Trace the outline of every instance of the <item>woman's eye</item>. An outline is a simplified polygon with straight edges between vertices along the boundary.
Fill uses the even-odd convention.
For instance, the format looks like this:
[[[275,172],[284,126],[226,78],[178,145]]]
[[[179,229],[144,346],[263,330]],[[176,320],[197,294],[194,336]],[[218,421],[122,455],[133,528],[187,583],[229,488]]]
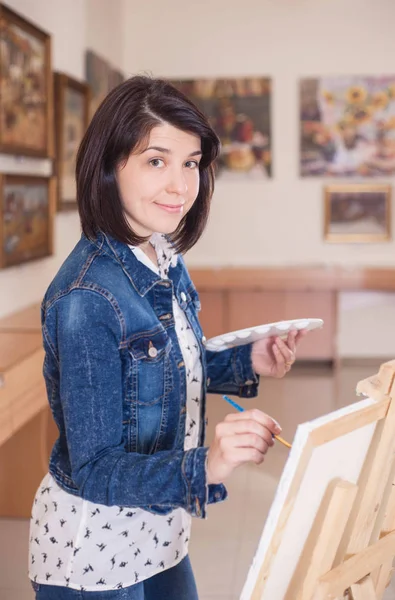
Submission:
[[[198,162],[196,161],[187,161],[186,163],[186,167],[192,169],[197,168],[198,166]]]
[[[152,166],[155,167],[162,167],[164,165],[164,161],[161,159],[153,159],[149,161]]]

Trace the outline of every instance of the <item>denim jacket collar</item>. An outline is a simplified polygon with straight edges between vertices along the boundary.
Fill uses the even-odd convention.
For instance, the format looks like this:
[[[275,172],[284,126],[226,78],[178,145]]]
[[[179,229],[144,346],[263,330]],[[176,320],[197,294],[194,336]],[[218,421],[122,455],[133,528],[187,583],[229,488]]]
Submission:
[[[128,245],[118,240],[107,234],[99,232],[96,238],[93,242],[101,251],[115,258],[120,264],[136,290],[141,296],[145,296],[150,289],[159,283],[163,283],[165,280],[141,263],[131,250]],[[170,268],[168,275],[169,279],[173,282],[175,289],[177,289],[182,272],[182,265],[178,259],[176,266]]]

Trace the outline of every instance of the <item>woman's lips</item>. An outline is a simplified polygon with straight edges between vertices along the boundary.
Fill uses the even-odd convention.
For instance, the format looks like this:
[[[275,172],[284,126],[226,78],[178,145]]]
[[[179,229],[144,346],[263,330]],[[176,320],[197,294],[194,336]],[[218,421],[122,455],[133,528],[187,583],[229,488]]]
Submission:
[[[183,212],[184,204],[172,205],[162,204],[156,203],[158,207],[159,207],[169,213],[179,213]]]

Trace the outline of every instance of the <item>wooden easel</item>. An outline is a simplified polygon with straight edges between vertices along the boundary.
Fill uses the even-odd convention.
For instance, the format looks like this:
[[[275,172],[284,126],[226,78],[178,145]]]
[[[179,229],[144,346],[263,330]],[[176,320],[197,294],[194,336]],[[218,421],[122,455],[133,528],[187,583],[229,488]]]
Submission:
[[[377,424],[357,485],[344,481],[337,481],[328,489],[306,544],[286,597],[293,600],[381,600],[392,575],[395,549],[395,360],[382,365],[377,375],[359,382],[357,392],[375,400],[382,415]]]

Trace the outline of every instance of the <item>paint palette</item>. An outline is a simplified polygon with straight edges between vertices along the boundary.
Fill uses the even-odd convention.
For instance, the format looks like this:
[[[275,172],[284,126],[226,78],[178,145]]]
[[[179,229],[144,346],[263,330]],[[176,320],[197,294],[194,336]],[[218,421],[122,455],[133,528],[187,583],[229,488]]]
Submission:
[[[278,336],[282,338],[286,338],[289,332],[293,330],[313,330],[322,327],[324,323],[322,319],[312,318],[306,318],[304,319],[299,319],[283,321],[268,324],[264,324],[244,329],[223,334],[210,339],[206,342],[206,349],[217,352],[234,347],[251,343],[263,339],[274,336]]]

